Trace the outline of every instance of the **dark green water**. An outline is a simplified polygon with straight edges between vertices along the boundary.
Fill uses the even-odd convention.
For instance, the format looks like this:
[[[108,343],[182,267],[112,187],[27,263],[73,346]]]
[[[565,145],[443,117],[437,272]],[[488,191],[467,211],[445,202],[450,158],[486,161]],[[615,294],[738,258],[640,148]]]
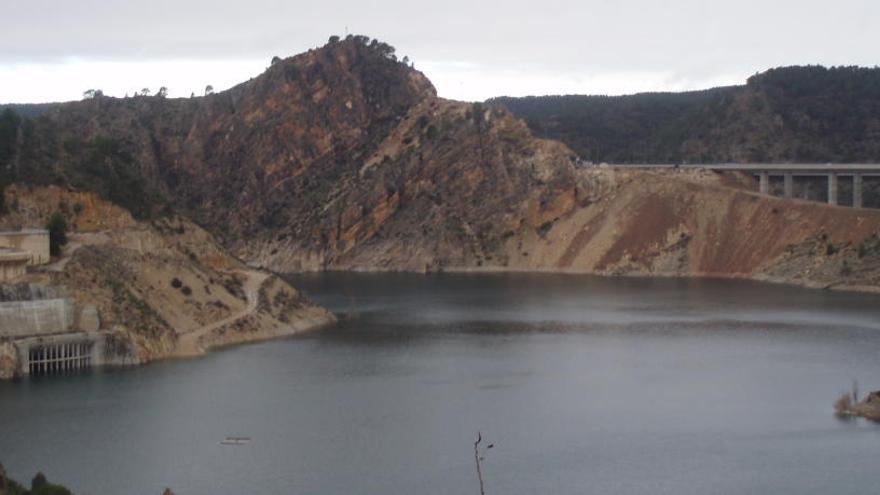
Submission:
[[[487,494],[875,494],[880,483],[880,426],[863,421],[840,421],[834,417],[830,403],[857,378],[864,389],[880,386],[880,298],[729,281],[604,279],[545,275],[474,275],[444,276],[327,274],[292,278],[318,301],[344,316],[339,326],[295,338],[229,349],[195,360],[165,362],[141,368],[0,384],[0,460],[14,476],[25,479],[39,469],[83,494],[156,494],[169,485],[180,495],[244,494],[478,494],[472,447],[478,429],[496,447],[487,453],[484,468]],[[247,446],[221,446],[218,442],[229,434],[253,437]]]

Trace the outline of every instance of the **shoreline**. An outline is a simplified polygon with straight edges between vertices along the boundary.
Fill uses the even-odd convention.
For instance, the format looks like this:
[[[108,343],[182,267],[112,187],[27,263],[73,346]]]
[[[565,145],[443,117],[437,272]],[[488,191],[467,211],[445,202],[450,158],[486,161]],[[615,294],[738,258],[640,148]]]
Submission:
[[[586,276],[608,279],[682,279],[732,281],[739,281],[816,290],[843,292],[857,294],[880,295],[880,287],[839,284],[825,285],[807,281],[800,282],[770,277],[708,273],[683,275],[679,274],[656,274],[632,273],[612,274],[578,269],[522,268],[487,266],[479,267],[457,266],[431,271],[408,269],[393,269],[370,267],[356,267],[280,272],[249,265],[247,272],[251,274],[260,274],[262,282],[273,276],[284,280],[286,276],[327,273],[394,274],[434,275],[451,274],[455,275],[480,274],[532,274]],[[177,347],[169,353],[121,366],[104,366],[104,368],[121,368],[148,365],[155,362],[179,359],[191,359],[204,356],[214,351],[219,351],[242,345],[253,344],[297,336],[305,333],[319,331],[338,322],[340,316],[321,306],[314,306],[304,310],[304,314],[295,321],[281,326],[262,328],[254,331],[233,333],[227,339],[215,339],[202,343],[199,338],[189,346]],[[211,327],[222,328],[258,314],[258,308],[251,307],[249,312],[244,312],[226,321],[207,325]],[[189,340],[189,332],[178,337]],[[210,336],[209,332],[196,337]]]
[[[331,311],[306,299],[301,299],[306,303],[298,308],[283,321],[272,314],[273,309],[263,307],[262,290],[270,288],[276,281],[293,290],[301,297],[301,292],[288,284],[275,272],[248,267],[234,271],[246,277],[244,289],[247,301],[242,311],[185,333],[178,333],[170,348],[161,352],[142,354],[135,352],[131,354],[132,359],[123,363],[107,361],[88,369],[108,369],[138,367],[162,361],[202,357],[213,351],[244,344],[256,343],[295,336],[308,332],[316,331],[334,324],[338,321],[338,317]],[[0,341],[0,364],[4,365],[0,381],[17,381],[29,375],[19,371],[23,367],[16,339]],[[84,335],[90,332],[73,332]]]
[[[146,367],[157,363],[182,360],[192,360],[205,357],[214,352],[219,352],[241,346],[258,344],[275,340],[280,340],[295,337],[312,332],[316,332],[335,324],[339,321],[338,316],[328,310],[330,317],[322,321],[310,318],[308,324],[297,328],[296,324],[287,325],[284,330],[276,332],[256,332],[248,335],[249,338],[233,341],[213,344],[200,349],[199,352],[183,353],[177,350],[169,354],[153,357],[149,360],[120,364],[100,365],[86,371],[91,372]],[[0,382],[16,382],[32,378],[26,375],[14,375],[7,377],[0,377]]]
[[[250,343],[255,343],[293,336],[312,331],[331,325],[338,321],[338,317],[328,309],[313,303],[301,309],[295,320],[281,325],[273,325],[279,320],[273,319],[269,322],[256,323],[254,330],[233,332],[226,334],[223,330],[254,318],[259,318],[261,314],[260,299],[262,290],[274,277],[283,281],[281,275],[271,271],[249,267],[248,269],[237,271],[247,277],[244,287],[247,303],[246,308],[239,313],[178,336],[177,344],[172,352],[158,359],[193,358],[203,356],[214,350]],[[219,330],[223,338],[215,335]],[[294,290],[299,292],[298,288],[291,286]]]
[[[553,274],[591,276],[609,279],[620,278],[669,279],[735,280],[816,290],[880,295],[880,286],[850,285],[843,283],[824,284],[810,281],[794,281],[781,278],[717,273],[675,274],[626,273],[614,274],[580,269],[562,268],[521,268],[499,267],[474,267],[461,266],[429,271],[414,269],[392,269],[367,267],[331,268],[315,270],[298,270],[283,272],[269,270],[277,276],[304,274],[331,273],[403,273],[427,275],[448,273],[455,274]]]
[[[198,353],[183,353],[177,352],[161,357],[157,358],[141,365],[147,365],[158,362],[174,360],[178,360],[197,359],[208,355],[214,352],[222,351],[241,346],[258,344],[274,340],[280,340],[298,336],[309,333],[319,331],[338,322],[339,317],[328,310],[327,311],[331,316],[324,321],[317,321],[311,318],[307,325],[297,328],[296,324],[291,324],[285,327],[287,330],[283,330],[276,333],[268,334],[264,332],[257,332],[249,335],[254,337],[240,340],[213,344],[203,348]]]

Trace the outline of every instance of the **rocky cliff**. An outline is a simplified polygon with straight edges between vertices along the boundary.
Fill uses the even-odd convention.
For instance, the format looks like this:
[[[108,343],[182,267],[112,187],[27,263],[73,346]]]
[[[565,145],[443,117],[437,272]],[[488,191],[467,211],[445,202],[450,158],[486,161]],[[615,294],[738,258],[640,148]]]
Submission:
[[[225,247],[250,264],[278,271],[337,269],[380,270],[561,270],[610,274],[707,275],[771,279],[819,286],[878,287],[876,236],[880,226],[877,212],[773,199],[749,193],[721,180],[578,167],[576,154],[562,143],[534,138],[527,125],[502,107],[442,100],[422,73],[397,60],[389,46],[361,37],[352,37],[273,64],[262,75],[220,94],[188,99],[102,97],[59,106],[35,118],[12,121],[4,168],[9,183],[54,182],[97,193],[142,219],[179,215],[204,227]]]

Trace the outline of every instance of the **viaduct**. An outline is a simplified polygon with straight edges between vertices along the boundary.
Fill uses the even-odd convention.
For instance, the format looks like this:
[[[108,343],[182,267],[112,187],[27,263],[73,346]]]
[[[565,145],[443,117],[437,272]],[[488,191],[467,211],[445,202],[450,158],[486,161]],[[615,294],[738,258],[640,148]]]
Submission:
[[[783,176],[783,197],[788,198],[793,198],[794,182],[795,177],[804,176],[823,176],[827,178],[828,192],[827,197],[830,204],[838,205],[838,191],[839,177],[851,177],[852,183],[853,208],[863,208],[864,177],[880,177],[880,164],[684,164],[680,165],[668,164],[642,164],[624,165],[614,164],[607,166],[623,168],[652,169],[674,169],[691,170],[700,169],[721,172],[737,171],[750,174],[759,178],[759,191],[763,194],[770,194],[770,176]]]

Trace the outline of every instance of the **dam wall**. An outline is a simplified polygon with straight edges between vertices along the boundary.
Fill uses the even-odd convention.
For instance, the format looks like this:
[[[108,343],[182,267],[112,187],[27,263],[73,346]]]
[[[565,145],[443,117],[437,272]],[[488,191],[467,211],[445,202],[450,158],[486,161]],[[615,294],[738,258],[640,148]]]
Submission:
[[[4,302],[0,303],[0,336],[14,339],[33,336],[59,334],[69,332],[74,323],[74,303],[68,299],[57,298],[54,299]]]

